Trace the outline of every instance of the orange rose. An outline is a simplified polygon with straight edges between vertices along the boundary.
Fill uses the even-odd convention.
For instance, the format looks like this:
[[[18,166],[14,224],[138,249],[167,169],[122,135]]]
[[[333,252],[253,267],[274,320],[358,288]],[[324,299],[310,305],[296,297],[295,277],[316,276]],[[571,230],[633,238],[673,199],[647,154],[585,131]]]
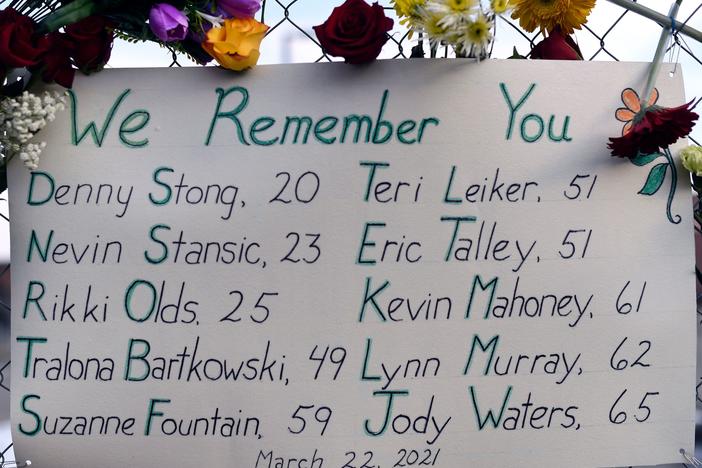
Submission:
[[[266,32],[269,28],[264,24],[252,18],[232,18],[224,20],[223,26],[213,28],[208,31],[202,46],[219,64],[225,68],[237,71],[241,71],[256,65],[260,54],[259,50],[260,44]]]

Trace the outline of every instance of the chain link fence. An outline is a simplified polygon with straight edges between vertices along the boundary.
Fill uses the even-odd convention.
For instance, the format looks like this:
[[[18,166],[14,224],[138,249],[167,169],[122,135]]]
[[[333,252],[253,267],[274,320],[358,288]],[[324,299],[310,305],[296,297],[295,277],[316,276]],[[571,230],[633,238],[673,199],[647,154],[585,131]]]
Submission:
[[[578,39],[582,40],[583,33],[589,34],[588,39],[596,41],[596,49],[587,53],[583,49],[585,60],[600,60],[605,56],[613,60],[629,60],[626,42],[607,45],[607,41],[626,17],[633,18],[636,23],[649,21],[624,8],[611,6],[619,10],[606,27],[592,27],[586,24]],[[263,2],[260,19],[270,25],[269,35],[274,34],[276,30],[287,25],[297,31],[317,47],[318,55],[314,62],[333,60],[322,51],[321,46],[310,29],[296,20],[296,11],[306,0],[283,1],[279,0],[269,0]],[[389,38],[384,56],[388,58],[411,58],[411,50],[421,39],[412,41],[408,32],[395,20],[396,28],[388,34]],[[701,3],[683,17],[678,19],[673,41],[669,48],[669,52],[676,46],[702,67],[702,61],[693,49],[679,30],[685,25],[702,22]],[[537,31],[531,35],[524,32],[507,14],[498,16],[498,32],[501,26],[509,28],[519,40],[513,45],[518,49],[529,51],[542,37]],[[390,1],[384,0],[379,2],[391,17],[396,17]],[[331,7],[326,7],[322,12],[318,22],[322,22]],[[445,57],[450,55],[449,49],[445,48],[442,53]],[[656,6],[665,5],[665,2],[658,0]],[[651,28],[647,28],[640,32],[644,34]],[[597,5],[595,12],[601,6]],[[599,1],[604,5],[604,0]]]
[[[263,0],[258,19],[271,26],[262,49],[262,61],[273,63],[332,61],[339,60],[324,53],[312,30],[312,25],[323,23],[337,2],[326,0]],[[661,30],[661,26],[626,9],[599,0],[588,22],[576,37],[586,60],[605,60],[650,61]],[[679,32],[682,24],[702,30],[702,3],[698,0],[684,0],[667,52],[667,61],[683,64],[686,76],[685,82],[688,96],[702,96],[702,45]],[[0,418],[9,419],[10,365],[9,351],[10,335],[10,286],[9,235],[5,234],[5,248],[0,250],[0,398]],[[505,58],[510,56],[514,48],[525,56],[541,38],[539,33],[527,34],[507,15],[497,17],[494,31],[495,39],[492,51],[492,58]],[[190,61],[173,50],[165,51],[154,45],[117,43],[111,66],[139,66],[139,58],[134,56],[134,48],[145,50],[143,61],[149,65],[178,66],[193,65]],[[410,36],[409,31],[401,25],[389,0],[381,0],[380,3],[395,21],[395,29],[388,34],[389,38],[380,57],[387,59],[409,59],[428,49],[428,44],[423,48],[421,35]],[[14,462],[8,423],[6,439],[0,439],[0,468],[24,466]],[[10,230],[6,194],[0,194],[0,227]],[[662,13],[671,5],[661,0],[649,0],[646,5]],[[702,379],[698,379],[696,394],[698,408],[702,410]],[[702,141],[701,123],[690,138],[696,145]],[[438,57],[452,57],[453,53],[447,46],[437,52]],[[702,331],[702,312],[698,305],[699,327]],[[120,50],[130,50],[120,59]],[[699,423],[697,440],[702,439]],[[4,8],[5,1],[0,0],[0,9]],[[688,459],[698,467],[696,459]],[[698,284],[698,291],[702,290],[702,284]]]

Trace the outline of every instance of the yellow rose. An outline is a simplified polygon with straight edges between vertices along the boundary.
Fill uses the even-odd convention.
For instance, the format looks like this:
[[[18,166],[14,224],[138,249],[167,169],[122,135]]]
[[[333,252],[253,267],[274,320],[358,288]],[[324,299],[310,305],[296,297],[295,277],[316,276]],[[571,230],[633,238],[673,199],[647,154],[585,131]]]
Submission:
[[[260,44],[266,32],[269,28],[264,24],[252,18],[232,18],[225,20],[222,26],[213,28],[208,31],[202,46],[219,64],[225,68],[237,71],[241,71],[256,65],[260,54],[259,50]]]

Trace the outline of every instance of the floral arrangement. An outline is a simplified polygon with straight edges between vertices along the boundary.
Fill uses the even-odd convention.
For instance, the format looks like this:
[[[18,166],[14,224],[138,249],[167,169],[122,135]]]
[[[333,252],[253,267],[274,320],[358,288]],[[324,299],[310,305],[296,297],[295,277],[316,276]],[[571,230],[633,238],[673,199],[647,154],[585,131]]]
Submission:
[[[214,59],[224,67],[240,71],[255,65],[261,40],[269,28],[253,18],[261,6],[260,0],[235,0],[197,1],[177,0],[167,3],[148,1],[118,0],[109,2],[101,0],[45,1],[36,0],[10,1],[8,7],[0,11],[0,69],[5,73],[14,68],[26,68],[49,83],[55,82],[65,87],[70,87],[76,70],[89,74],[101,70],[109,59],[114,37],[120,37],[130,41],[152,41],[162,45],[171,51],[184,53],[202,65]]]
[[[402,22],[409,27],[411,34],[417,33],[427,38],[433,51],[442,46],[449,46],[453,48],[457,56],[484,58],[488,56],[488,48],[492,41],[496,15],[507,11],[507,1],[493,1],[486,5],[479,1],[471,0],[395,0],[394,5],[396,11]]]
[[[37,169],[39,162],[39,155],[46,144],[34,141],[35,135],[65,107],[64,97],[56,93],[33,94],[31,90],[35,82],[55,83],[66,88],[72,87],[76,71],[86,74],[99,72],[109,61],[115,36],[132,42],[149,41],[158,43],[173,53],[183,53],[202,65],[214,60],[225,68],[240,71],[255,66],[259,57],[259,46],[269,28],[253,17],[261,7],[261,0],[176,0],[168,2],[125,0],[74,0],[70,1],[12,0],[0,12],[0,151],[0,193],[6,188],[6,164],[14,156],[21,158],[29,169]]]
[[[427,38],[430,44],[433,57],[438,47],[445,46],[452,47],[458,57],[472,57],[480,59],[489,56],[494,37],[496,17],[511,11],[511,18],[519,20],[520,26],[528,32],[533,32],[538,29],[545,38],[534,46],[527,56],[536,59],[555,59],[582,60],[582,55],[572,35],[574,31],[582,27],[595,4],[595,0],[554,0],[546,2],[539,0],[492,0],[488,2],[477,0],[393,0],[395,10],[402,23],[408,27],[411,33]],[[526,58],[515,51],[513,58]]]

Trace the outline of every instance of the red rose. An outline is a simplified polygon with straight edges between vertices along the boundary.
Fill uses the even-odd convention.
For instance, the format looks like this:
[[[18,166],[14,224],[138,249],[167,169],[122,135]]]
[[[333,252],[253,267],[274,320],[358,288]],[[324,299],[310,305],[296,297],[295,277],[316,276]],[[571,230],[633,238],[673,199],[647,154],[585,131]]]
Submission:
[[[108,29],[108,22],[104,17],[96,16],[90,16],[76,23],[70,25],[65,28],[67,36],[71,39],[74,44],[73,58],[77,67],[83,72],[88,73],[99,71],[106,64],[110,57],[113,43],[113,33],[111,29]]]
[[[343,57],[346,62],[356,64],[370,62],[377,57],[388,38],[386,33],[393,28],[393,20],[385,16],[384,9],[376,2],[372,6],[361,0],[346,0],[344,4],[335,8],[330,16],[324,23],[313,28],[325,52],[333,56]]]
[[[24,67],[35,65],[44,50],[35,38],[35,24],[33,20],[11,8],[8,8],[0,11],[0,69],[4,68],[7,69]]]
[[[583,60],[580,50],[578,46],[569,35],[565,34],[561,31],[560,27],[557,27],[549,33],[549,36],[534,46],[529,57],[533,59],[568,60]]]
[[[46,44],[47,52],[43,56],[39,64],[31,68],[32,71],[40,71],[44,82],[49,83],[55,82],[64,87],[71,88],[75,73],[71,60],[71,56],[75,47],[74,43],[65,34],[58,32],[53,32],[42,38],[42,42]]]
[[[651,154],[657,152],[662,148],[666,148],[680,138],[687,136],[692,130],[694,123],[699,117],[697,113],[692,112],[693,101],[674,108],[668,108],[652,107],[646,110],[641,117],[637,116],[630,130],[623,136],[609,139],[608,147],[611,151],[612,156],[616,156],[632,158],[640,154]]]

